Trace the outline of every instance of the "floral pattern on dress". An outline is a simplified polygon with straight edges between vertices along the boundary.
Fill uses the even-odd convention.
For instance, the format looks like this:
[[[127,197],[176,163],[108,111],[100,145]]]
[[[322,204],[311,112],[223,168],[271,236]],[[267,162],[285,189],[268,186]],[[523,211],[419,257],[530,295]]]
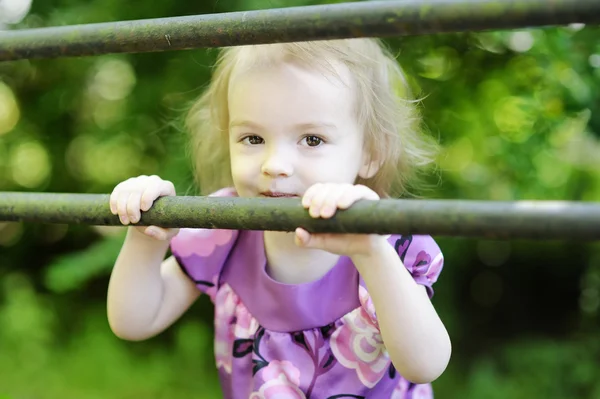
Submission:
[[[406,399],[406,397],[410,384],[406,379],[402,378],[400,378],[399,382],[394,389],[390,398],[391,399]]]
[[[214,348],[217,366],[229,373],[231,373],[234,352],[240,350],[239,346],[252,346],[253,337],[259,327],[258,323],[228,284],[224,284],[219,290],[215,298],[215,338]]]
[[[185,258],[194,255],[202,257],[209,257],[215,250],[219,246],[225,245],[230,242],[234,234],[234,230],[206,229],[199,228],[197,229],[186,229],[184,234],[179,233],[171,243],[172,251],[177,253],[179,257]]]
[[[358,378],[366,387],[372,388],[379,382],[389,368],[390,359],[385,347],[378,327],[374,320],[368,313],[363,305],[343,317],[343,324],[331,335],[331,349],[338,362],[347,368],[355,370]],[[361,305],[369,302],[369,295],[364,287],[359,286],[359,296]]]
[[[300,370],[294,366],[291,362],[286,360],[282,361],[270,361],[269,365],[262,369],[262,376],[265,381],[260,387],[258,391],[251,394],[250,399],[305,399],[307,395],[299,388],[300,380]]]
[[[411,246],[415,237],[411,235],[406,235],[396,239],[394,246],[402,261],[417,283],[422,284],[426,287],[430,298],[433,294],[432,285],[436,282],[443,268],[444,262],[443,254],[438,250],[432,260],[431,253],[417,247],[416,254]],[[409,255],[409,249],[414,251]]]
[[[373,302],[362,282],[357,286],[359,306],[344,315],[340,314],[328,324],[297,331],[271,331],[261,325],[221,273],[222,268],[263,267],[247,260],[231,263],[230,249],[240,250],[235,244],[239,237],[236,231],[185,229],[172,243],[173,252],[183,269],[197,284],[198,288],[209,295],[215,306],[215,332],[214,349],[216,362],[227,399],[280,399],[315,399],[383,397],[394,399],[431,399],[433,395],[431,384],[415,384],[406,380],[395,370],[383,343]],[[431,237],[394,236],[392,242],[403,263],[416,282],[427,287],[429,293],[442,268],[443,256]],[[250,295],[246,300],[250,309],[261,304],[249,302],[254,298]]]
[[[431,384],[420,384],[415,386],[412,392],[412,399],[429,399],[433,398],[433,390]]]

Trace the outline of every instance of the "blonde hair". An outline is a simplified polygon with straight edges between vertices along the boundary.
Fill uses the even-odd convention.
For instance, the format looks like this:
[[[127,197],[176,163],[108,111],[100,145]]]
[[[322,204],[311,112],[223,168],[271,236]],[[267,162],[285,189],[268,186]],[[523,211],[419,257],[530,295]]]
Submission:
[[[347,39],[229,47],[222,50],[218,57],[211,82],[207,89],[192,106],[186,118],[186,129],[191,134],[194,171],[203,195],[232,185],[229,152],[229,131],[228,90],[233,75],[258,65],[273,64],[279,62],[293,62],[316,68],[324,68],[335,74],[334,63],[345,65],[351,75],[356,92],[356,112],[357,120],[364,132],[366,150],[382,166],[371,179],[358,179],[356,183],[367,185],[382,197],[410,195],[409,189],[417,185],[420,170],[432,163],[437,151],[437,143],[421,131],[417,102],[409,99],[409,88],[402,70],[379,39]]]

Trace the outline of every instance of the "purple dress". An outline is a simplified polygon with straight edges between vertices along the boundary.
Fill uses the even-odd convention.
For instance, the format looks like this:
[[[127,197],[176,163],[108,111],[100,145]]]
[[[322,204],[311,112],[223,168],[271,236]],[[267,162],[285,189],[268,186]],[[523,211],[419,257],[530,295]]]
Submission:
[[[295,285],[280,283],[270,277],[266,271],[267,264],[262,231],[242,231],[207,229],[182,229],[171,243],[171,249],[181,267],[203,293],[208,294],[215,306],[215,355],[224,399],[286,399],[309,398],[313,399],[360,398],[428,399],[433,397],[431,384],[411,384],[395,370],[383,345],[374,308],[363,282],[349,257],[342,257],[328,273],[316,281]],[[388,239],[417,283],[424,285],[431,297],[433,293],[432,287],[443,267],[443,256],[438,246],[430,236],[420,235],[408,236],[392,235]],[[222,191],[216,195],[236,195],[230,191]]]

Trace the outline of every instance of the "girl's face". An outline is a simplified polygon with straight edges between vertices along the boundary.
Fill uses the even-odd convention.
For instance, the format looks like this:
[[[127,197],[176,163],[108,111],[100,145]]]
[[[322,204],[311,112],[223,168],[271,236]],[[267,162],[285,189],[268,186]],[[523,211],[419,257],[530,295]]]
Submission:
[[[339,77],[288,63],[280,63],[271,67],[252,70],[233,79],[229,91],[229,106],[230,126],[229,139],[232,175],[235,187],[240,197],[279,196],[302,196],[309,187],[316,183],[354,183],[359,175],[368,178],[376,171],[370,168],[363,150],[363,135],[356,119],[354,107],[354,94],[347,70],[339,68]]]

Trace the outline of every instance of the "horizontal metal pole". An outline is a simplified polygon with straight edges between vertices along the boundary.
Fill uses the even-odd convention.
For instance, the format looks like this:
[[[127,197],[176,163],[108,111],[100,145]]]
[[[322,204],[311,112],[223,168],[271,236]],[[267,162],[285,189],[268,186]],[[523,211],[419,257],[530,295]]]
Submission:
[[[582,23],[594,24],[600,22],[600,0],[403,0],[399,1],[369,1],[345,3],[178,17],[6,31],[0,31],[0,61],[34,58],[50,58],[66,56],[86,56],[113,53],[135,53],[267,43],[359,37],[380,37],[533,27]]]
[[[388,199],[377,201],[360,201],[348,210],[340,211],[331,219],[313,219],[297,199],[235,198],[179,196],[158,198],[150,210],[142,214],[142,218],[138,225],[156,225],[166,227],[187,227],[250,230],[292,231],[299,226],[313,232],[396,234],[423,234],[488,238],[510,238],[600,240],[600,203],[592,203],[561,201],[528,201],[502,202],[463,200],[426,200]],[[0,221],[20,221],[54,223],[101,225],[121,225],[118,217],[111,214],[109,207],[109,194],[68,194],[0,192]]]

